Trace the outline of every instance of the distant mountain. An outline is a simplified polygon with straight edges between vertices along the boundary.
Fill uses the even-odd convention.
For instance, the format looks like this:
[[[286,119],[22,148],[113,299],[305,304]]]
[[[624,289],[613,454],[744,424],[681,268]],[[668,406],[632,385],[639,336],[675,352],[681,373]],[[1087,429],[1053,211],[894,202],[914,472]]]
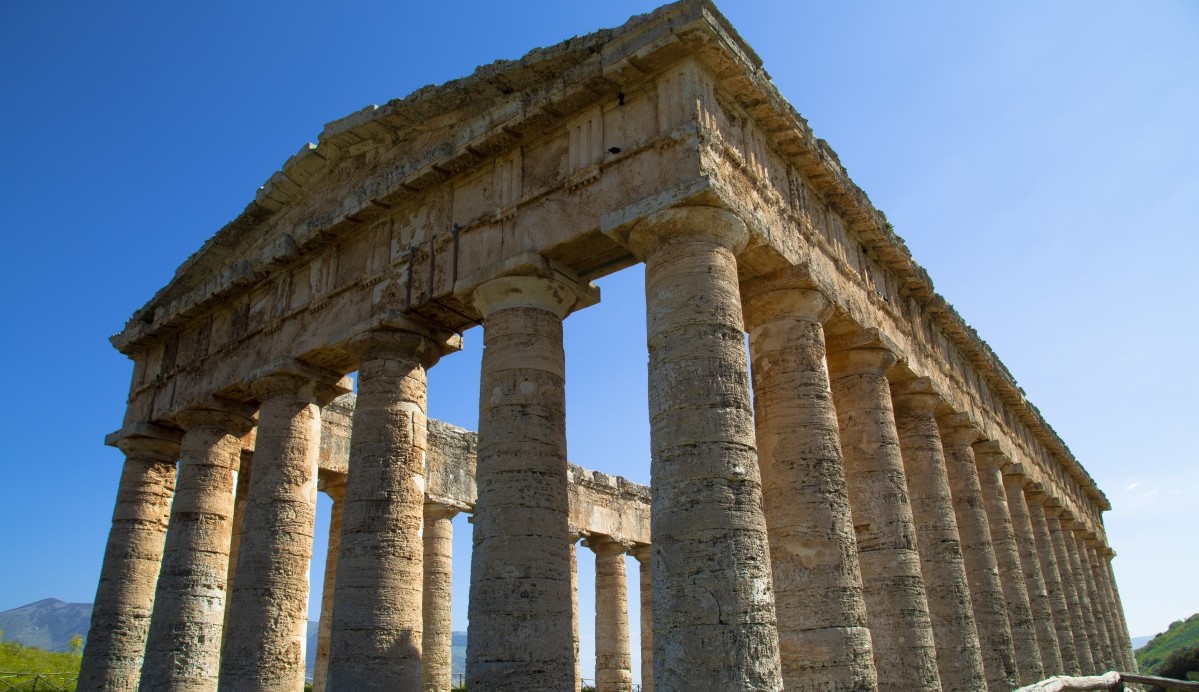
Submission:
[[[1131,644],[1133,649],[1135,650],[1140,648],[1153,639],[1153,636],[1139,636],[1135,637],[1131,637]]]
[[[71,637],[78,634],[86,638],[90,623],[92,603],[68,603],[50,598],[0,612],[0,629],[5,640],[14,641],[52,651],[68,651]]]
[[[466,667],[466,654],[467,632],[452,632],[452,658],[451,673],[453,681],[456,683],[459,675],[464,676]]]

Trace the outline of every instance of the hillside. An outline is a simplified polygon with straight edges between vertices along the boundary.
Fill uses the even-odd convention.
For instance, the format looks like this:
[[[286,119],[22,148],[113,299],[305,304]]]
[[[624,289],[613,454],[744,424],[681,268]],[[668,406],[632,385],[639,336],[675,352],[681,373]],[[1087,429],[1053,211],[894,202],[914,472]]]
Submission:
[[[1166,631],[1155,636],[1146,645],[1135,652],[1138,664],[1142,671],[1149,672],[1163,661],[1173,652],[1180,649],[1199,648],[1199,612],[1188,618],[1172,623]]]
[[[0,612],[0,629],[5,640],[19,642],[27,646],[58,652],[68,651],[70,638],[77,633],[85,638],[90,625],[92,603],[68,603],[50,598]]]

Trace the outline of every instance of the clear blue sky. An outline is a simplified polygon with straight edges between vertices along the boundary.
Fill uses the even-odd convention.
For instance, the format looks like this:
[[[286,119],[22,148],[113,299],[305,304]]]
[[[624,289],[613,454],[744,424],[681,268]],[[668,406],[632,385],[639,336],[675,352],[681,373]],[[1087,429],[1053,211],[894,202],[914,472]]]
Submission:
[[[1114,503],[1107,522],[1132,633],[1149,635],[1198,610],[1199,534],[1194,528],[1199,475],[1193,436],[1199,427],[1195,290],[1199,279],[1199,6],[1192,2],[876,2],[724,2],[723,11],[762,57],[780,89],[834,147],[856,181],[889,217],[942,292],[993,347]],[[0,343],[10,382],[0,411],[9,433],[5,447],[0,610],[46,597],[89,602],[93,597],[122,456],[100,441],[120,424],[131,367],[106,341],[205,239],[240,212],[262,182],[329,120],[470,72],[478,65],[622,22],[654,6],[650,1],[483,3],[118,3],[0,0],[0,182],[0,289],[6,337]],[[570,456],[583,466],[648,480],[643,309],[639,276],[632,271],[604,281],[604,303],[567,320]],[[430,414],[461,425],[475,427],[479,333],[470,332],[467,351],[446,359],[431,372]],[[590,556],[581,552],[585,650],[589,649]],[[465,591],[454,600],[456,629],[465,627]],[[467,583],[466,541],[459,541],[458,578]],[[1168,571],[1152,564],[1167,555],[1174,562]]]

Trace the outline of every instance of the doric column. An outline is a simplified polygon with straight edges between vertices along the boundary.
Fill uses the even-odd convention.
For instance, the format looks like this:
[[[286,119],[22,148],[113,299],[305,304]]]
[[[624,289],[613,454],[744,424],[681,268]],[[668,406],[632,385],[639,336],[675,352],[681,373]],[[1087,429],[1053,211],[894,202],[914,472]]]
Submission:
[[[1057,612],[1054,607],[1055,599],[1061,597],[1060,585],[1055,589],[1056,597],[1051,597],[1049,587],[1038,544],[1037,534],[1033,527],[1027,501],[1023,490],[1026,477],[1017,470],[1018,466],[1010,463],[1001,467],[1003,473],[1002,478],[1020,557],[1020,561],[1037,630],[1037,640],[1045,676],[1070,673],[1077,666],[1065,663],[1063,651],[1073,645],[1068,630],[1059,629]],[[1069,660],[1073,662],[1075,658],[1071,656]]]
[[[582,683],[581,662],[579,656],[579,647],[580,643],[579,626],[578,579],[577,544],[581,535],[573,529],[568,533],[569,553],[569,566],[571,601],[572,645],[574,661],[574,681],[573,688],[574,692],[580,692]]]
[[[683,207],[658,212],[638,223],[627,240],[631,251],[645,262],[653,492],[653,570],[654,684],[656,689],[778,690],[782,688],[774,599],[755,438],[736,256],[748,241],[748,229],[733,213],[713,207]]]
[[[786,270],[742,287],[750,343],[756,429],[766,522],[769,536],[783,678],[786,690],[876,689],[877,683],[840,444],[836,413],[829,384],[822,324],[832,313],[832,303],[820,292],[806,287],[795,270]]]
[[[422,632],[424,466],[427,447],[427,371],[447,349],[446,341],[416,323],[397,321],[390,326],[367,331],[351,339],[348,348],[358,361],[358,395],[353,415],[344,514],[334,593],[328,683],[332,690],[419,690]]]
[[[424,506],[424,564],[422,665],[421,670],[422,692],[448,692],[452,685],[452,564],[453,518],[458,512],[458,508],[427,501]]]
[[[1112,593],[1113,602],[1115,607],[1114,612],[1117,619],[1120,637],[1124,643],[1123,647],[1129,667],[1128,672],[1138,672],[1139,668],[1131,644],[1131,638],[1127,623],[1126,618],[1112,564],[1112,560],[1115,556],[1116,552],[1108,546],[1104,555],[1105,569]]]
[[[1079,587],[1081,577],[1077,572],[1076,560],[1072,560],[1065,537],[1068,532],[1064,532],[1058,519],[1061,507],[1050,502],[1056,502],[1039,491],[1028,495],[1030,499],[1043,507],[1046,525],[1051,539],[1067,607],[1069,615],[1075,650],[1081,674],[1090,675],[1099,672],[1092,656],[1091,629],[1084,615],[1086,604]]]
[[[1090,563],[1106,621],[1114,664],[1119,671],[1130,671],[1125,642],[1121,633],[1115,604],[1102,557],[1103,543],[1095,534],[1087,539],[1087,558]]]
[[[1071,615],[1056,549],[1048,526],[1043,504],[1047,498],[1042,492],[1022,483],[1021,492],[1027,507],[1047,592],[1051,603],[1061,656],[1066,674],[1079,675],[1084,673],[1079,659],[1073,620]]]
[[[210,692],[217,687],[236,476],[242,447],[241,437],[252,427],[253,407],[227,402],[212,402],[212,408],[190,408],[175,418],[185,431],[181,443],[178,479],[155,597],[140,688],[145,692]]]
[[[641,692],[653,692],[653,649],[652,606],[651,545],[640,544],[633,547],[630,552],[639,563],[640,628],[641,668]]]
[[[109,435],[105,443],[119,448],[125,455],[112,521],[91,618],[88,641],[83,653],[79,682],[79,689],[123,692],[137,689],[154,601],[156,583],[162,559],[171,501],[175,490],[176,460],[179,456],[180,431],[144,423]]]
[[[340,474],[321,479],[320,487],[332,500],[322,595],[320,617],[318,624],[318,636],[312,688],[314,692],[326,692],[332,627],[335,583],[345,507],[346,477]]]
[[[234,509],[231,527],[231,535],[226,583],[226,590],[230,597],[226,598],[225,605],[222,651],[224,642],[228,637],[233,585],[236,579],[237,561],[249,497],[249,489],[253,466],[255,430],[251,430],[243,439],[239,465],[236,475],[234,499]]]
[[[937,418],[939,427],[955,514],[988,688],[994,692],[1009,692],[1019,686],[1019,675],[1007,607],[982,492],[973,446],[980,434],[965,414],[955,413]]]
[[[304,689],[309,575],[314,534],[321,423],[320,407],[353,388],[348,377],[295,362],[289,362],[270,368],[251,383],[251,390],[260,403],[254,458],[245,517],[238,554],[237,581],[232,585],[230,610],[220,668],[220,690],[273,692]]]
[[[886,372],[897,362],[894,354],[880,343],[853,343],[847,348],[831,349],[828,361],[858,550],[863,589],[879,686],[881,690],[941,690],[933,637],[907,485]]]
[[[973,444],[983,505],[985,509],[1008,616],[1021,685],[1033,684],[1047,677],[1043,664],[1042,653],[1038,643],[1038,625],[1047,632],[1049,654],[1046,660],[1060,659],[1052,626],[1052,613],[1045,598],[1039,600],[1040,617],[1045,623],[1036,623],[1029,595],[1025,569],[1020,555],[1013,522],[1003,484],[1001,469],[1006,460],[996,441],[984,441]],[[1040,580],[1039,568],[1036,577]]]
[[[629,635],[625,557],[629,545],[605,536],[594,535],[585,541],[595,554],[596,575],[595,580],[595,684],[597,692],[633,692]]]
[[[1090,614],[1094,624],[1096,637],[1091,641],[1094,647],[1097,666],[1106,671],[1117,670],[1117,664],[1114,656],[1107,624],[1107,619],[1086,548],[1086,526],[1075,520],[1068,528],[1073,534],[1074,550],[1085,585]]]
[[[943,687],[955,690],[986,690],[986,681],[954,510],[947,477],[946,464],[934,413],[943,402],[926,378],[916,378],[893,384],[892,389],[897,429],[910,497],[922,570],[936,645],[938,669]]]
[[[583,287],[562,275],[548,271],[534,275],[504,274],[473,283],[472,301],[483,317],[484,339],[476,479],[478,492],[474,521],[467,658],[468,687],[472,690],[572,690],[575,673],[572,630],[565,408],[565,367],[562,320],[576,304]]]

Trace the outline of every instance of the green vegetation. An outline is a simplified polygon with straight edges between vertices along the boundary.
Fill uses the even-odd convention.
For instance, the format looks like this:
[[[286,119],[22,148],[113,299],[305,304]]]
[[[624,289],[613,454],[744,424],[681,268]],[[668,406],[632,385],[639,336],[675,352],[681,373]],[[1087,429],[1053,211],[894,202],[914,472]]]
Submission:
[[[1144,646],[1136,651],[1136,658],[1140,669],[1148,674],[1162,664],[1170,654],[1176,651],[1186,649],[1199,648],[1199,612],[1184,620],[1173,622],[1166,631],[1157,635]]]
[[[26,646],[16,641],[0,641],[0,672],[31,675],[5,676],[2,681],[11,687],[5,689],[23,690],[27,687],[31,689],[33,684],[33,674],[52,674],[47,678],[55,687],[47,686],[45,676],[39,683],[39,689],[48,689],[75,690],[75,680],[79,671],[81,660],[80,649],[83,639],[78,634],[80,647],[76,647],[74,651],[65,653],[47,651],[38,647]],[[4,634],[0,630],[0,638]]]

